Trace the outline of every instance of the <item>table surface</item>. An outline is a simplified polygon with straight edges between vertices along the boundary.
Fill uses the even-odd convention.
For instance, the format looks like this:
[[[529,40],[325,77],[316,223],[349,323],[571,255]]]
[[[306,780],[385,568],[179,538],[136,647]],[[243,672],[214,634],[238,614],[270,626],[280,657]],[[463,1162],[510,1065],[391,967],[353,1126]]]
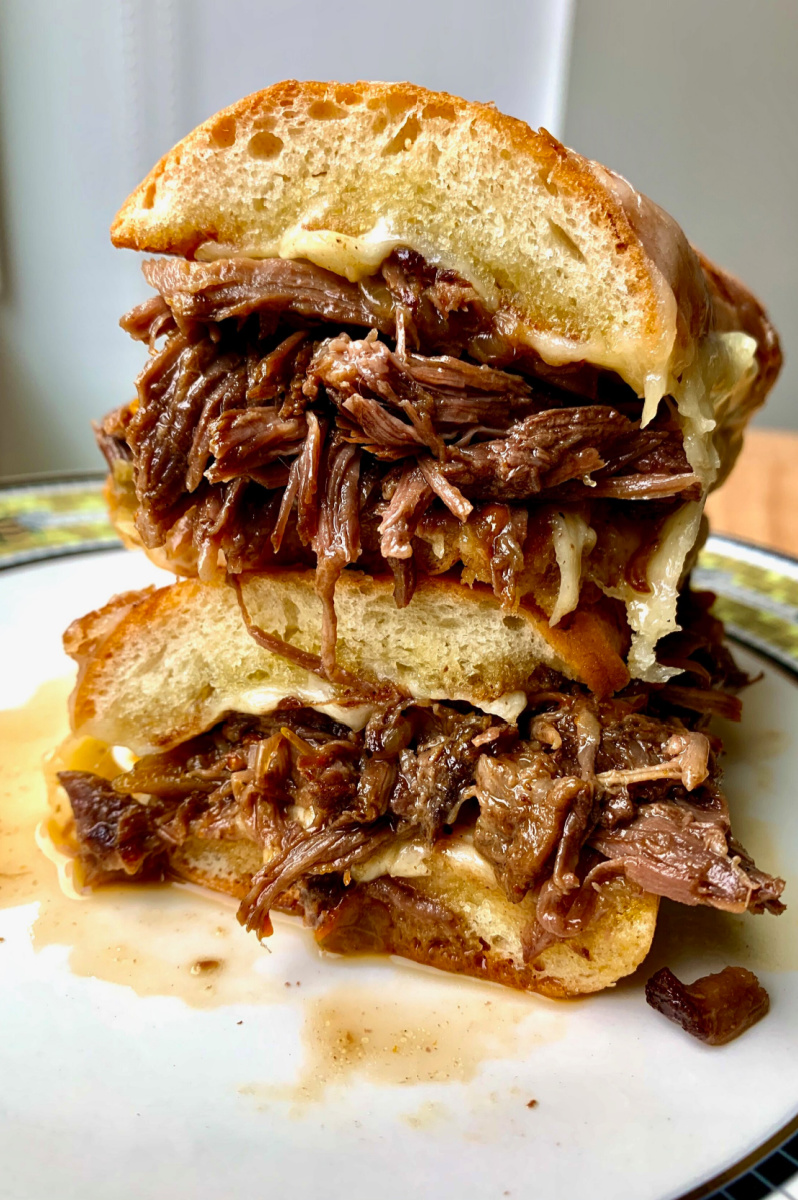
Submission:
[[[729,479],[720,490],[709,498],[707,509],[712,532],[730,535],[798,557],[798,434],[780,430],[754,430],[747,433],[740,457]]]

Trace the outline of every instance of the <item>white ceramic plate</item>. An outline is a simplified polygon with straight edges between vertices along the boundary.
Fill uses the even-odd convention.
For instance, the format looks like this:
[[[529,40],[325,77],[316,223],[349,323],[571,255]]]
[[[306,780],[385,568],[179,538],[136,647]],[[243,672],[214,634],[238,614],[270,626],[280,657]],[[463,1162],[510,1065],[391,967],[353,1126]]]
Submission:
[[[559,1003],[447,977],[396,962],[321,957],[308,934],[283,918],[266,949],[236,926],[233,906],[188,888],[116,889],[86,897],[63,895],[55,866],[32,840],[45,797],[35,765],[41,751],[67,731],[62,706],[71,665],[60,648],[60,633],[70,619],[105,602],[111,593],[169,579],[136,555],[110,550],[12,569],[0,574],[0,708],[23,710],[0,717],[4,779],[0,811],[0,1037],[0,1196],[22,1200],[58,1194],[61,1200],[217,1200],[240,1195],[309,1197],[517,1197],[649,1200],[708,1194],[714,1180],[789,1125],[798,1107],[798,944],[793,908],[780,919],[665,907],[650,963],[629,980],[589,1000]],[[726,782],[739,835],[764,866],[788,878],[787,900],[796,906],[798,727],[798,689],[789,674],[746,649],[740,661],[765,677],[746,694],[743,727],[727,727]],[[752,967],[771,993],[772,1013],[740,1040],[724,1048],[706,1048],[645,1006],[642,986],[652,970],[666,963],[687,980],[732,962]]]

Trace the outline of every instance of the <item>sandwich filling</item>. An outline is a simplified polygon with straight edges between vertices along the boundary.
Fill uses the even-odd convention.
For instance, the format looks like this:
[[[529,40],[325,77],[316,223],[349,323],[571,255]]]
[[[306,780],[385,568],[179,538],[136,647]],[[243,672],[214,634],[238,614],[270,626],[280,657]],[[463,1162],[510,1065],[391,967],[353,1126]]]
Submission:
[[[722,628],[695,597],[684,599],[686,631],[666,639],[666,660],[684,672],[678,685],[633,683],[613,699],[600,701],[580,686],[543,667],[530,683],[527,708],[514,724],[462,704],[420,703],[396,694],[377,705],[360,732],[289,700],[267,717],[231,714],[212,729],[165,753],[143,756],[127,770],[65,771],[58,775],[73,807],[75,839],[87,882],[163,876],[187,839],[251,843],[264,863],[250,873],[238,916],[261,937],[271,932],[270,909],[301,911],[337,949],[335,930],[344,921],[346,949],[366,948],[358,938],[358,911],[369,904],[423,904],[431,853],[444,849],[457,867],[516,904],[530,895],[534,901],[522,941],[525,962],[555,942],[572,939],[587,928],[601,906],[600,885],[621,877],[645,891],[690,905],[703,904],[733,912],[781,912],[783,881],[760,871],[733,837],[716,759],[721,745],[706,729],[712,714],[739,719],[738,689],[746,682],[721,642]],[[447,914],[437,911],[433,921],[445,932]]]
[[[280,565],[313,565],[325,612],[322,663],[328,677],[335,678],[335,584],[349,563],[376,574],[393,573],[397,605],[410,603],[418,576],[457,572],[464,583],[487,583],[508,609],[531,599],[555,626],[577,608],[622,601],[632,636],[631,672],[654,682],[669,676],[653,655],[657,640],[675,628],[676,596],[699,539],[703,484],[688,462],[676,406],[667,399],[643,429],[642,402],[617,376],[584,363],[550,367],[488,309],[473,286],[450,271],[433,267],[413,251],[397,248],[375,273],[355,283],[308,262],[279,259],[155,260],[143,268],[157,295],[122,318],[123,327],[151,349],[132,403],[109,414],[96,431],[111,472],[110,500],[119,525],[152,551],[162,551],[171,568],[205,579]]]

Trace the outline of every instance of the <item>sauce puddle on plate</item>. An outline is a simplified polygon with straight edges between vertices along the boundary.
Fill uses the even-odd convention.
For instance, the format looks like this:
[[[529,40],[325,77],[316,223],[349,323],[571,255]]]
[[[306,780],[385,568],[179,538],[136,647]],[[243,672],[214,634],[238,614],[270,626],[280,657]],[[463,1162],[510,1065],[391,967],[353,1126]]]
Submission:
[[[406,995],[386,978],[385,986],[343,984],[304,999],[303,1060],[296,1081],[283,1085],[249,1082],[238,1089],[265,1110],[273,1103],[288,1103],[297,1116],[326,1097],[330,1089],[341,1089],[358,1079],[396,1087],[432,1084],[467,1083],[474,1079],[485,1062],[506,1059],[524,1061],[536,1046],[552,1043],[565,1035],[568,1005],[462,978],[437,975],[409,967],[404,974]],[[444,1106],[432,1101],[406,1118],[413,1128],[429,1127],[446,1118]],[[335,964],[337,973],[357,972],[358,960]]]

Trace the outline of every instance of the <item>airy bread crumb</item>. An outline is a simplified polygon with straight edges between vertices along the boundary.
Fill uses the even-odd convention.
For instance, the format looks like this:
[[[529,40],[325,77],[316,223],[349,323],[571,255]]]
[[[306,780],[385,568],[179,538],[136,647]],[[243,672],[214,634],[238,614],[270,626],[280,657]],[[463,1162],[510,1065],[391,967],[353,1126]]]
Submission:
[[[233,587],[184,579],[167,588],[127,594],[73,623],[65,635],[65,649],[81,666],[71,705],[74,732],[127,746],[139,753],[174,745],[212,726],[228,711],[267,713],[284,697],[296,697],[304,704],[323,705],[335,701],[336,691],[326,680],[259,646],[247,632]],[[599,611],[573,613],[552,629],[542,612],[527,605],[506,613],[489,589],[441,577],[421,580],[410,605],[397,610],[391,582],[348,569],[338,582],[335,601],[338,620],[338,661],[344,668],[372,682],[391,681],[419,699],[461,700],[511,719],[525,706],[528,680],[541,662],[585,684],[599,695],[610,694],[629,680],[617,627]],[[243,576],[242,591],[252,621],[295,647],[319,654],[322,610],[311,570],[284,571]]]

